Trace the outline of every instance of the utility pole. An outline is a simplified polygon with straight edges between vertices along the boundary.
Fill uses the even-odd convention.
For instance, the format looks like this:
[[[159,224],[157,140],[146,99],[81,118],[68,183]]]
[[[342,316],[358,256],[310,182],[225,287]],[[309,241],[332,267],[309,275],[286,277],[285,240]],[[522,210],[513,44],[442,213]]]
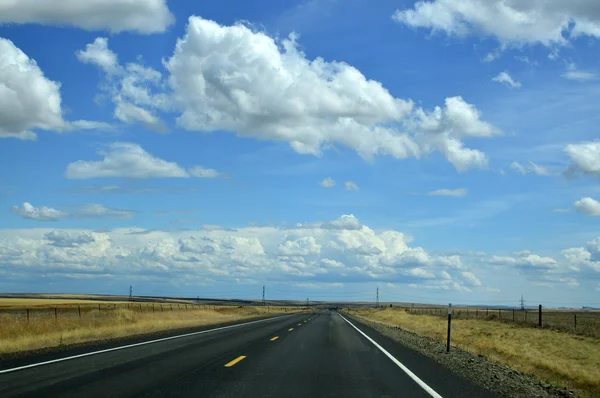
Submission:
[[[523,298],[523,295],[521,295],[520,305],[521,307],[521,311],[525,311],[525,302]]]
[[[377,286],[376,297],[376,308],[379,308],[379,290]]]
[[[262,293],[262,297],[263,307],[265,304],[265,285],[263,285]]]
[[[132,285],[130,285],[129,292],[129,301],[132,301]]]

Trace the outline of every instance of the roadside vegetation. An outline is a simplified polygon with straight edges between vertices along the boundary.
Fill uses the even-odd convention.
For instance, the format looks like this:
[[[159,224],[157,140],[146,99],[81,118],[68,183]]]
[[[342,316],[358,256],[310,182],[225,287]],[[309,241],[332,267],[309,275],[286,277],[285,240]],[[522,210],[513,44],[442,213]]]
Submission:
[[[245,320],[283,313],[289,313],[304,310],[297,307],[227,306],[151,303],[119,303],[95,302],[91,304],[84,300],[77,302],[70,300],[66,303],[53,301],[42,304],[44,300],[36,299],[38,306],[34,309],[30,309],[30,317],[25,316],[26,307],[31,308],[31,303],[21,303],[22,307],[13,303],[8,307],[5,300],[0,301],[0,340],[0,357],[22,352],[58,347],[89,342],[115,339],[135,335]]]
[[[515,324],[492,321],[469,319],[465,320],[457,319],[452,322],[452,346],[471,353],[484,356],[495,362],[506,365],[525,374],[532,375],[545,382],[575,391],[583,396],[600,397],[600,339],[580,336],[554,330],[523,327]],[[411,315],[403,309],[352,309],[349,314],[391,327],[399,327],[410,332],[445,342],[447,335],[447,320],[441,317],[429,315]]]

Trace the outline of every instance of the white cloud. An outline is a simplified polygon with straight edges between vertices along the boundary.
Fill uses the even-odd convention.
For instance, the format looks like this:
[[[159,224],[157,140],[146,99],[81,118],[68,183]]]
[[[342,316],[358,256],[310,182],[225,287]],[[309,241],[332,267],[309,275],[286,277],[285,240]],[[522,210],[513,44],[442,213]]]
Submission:
[[[462,277],[465,279],[470,286],[481,286],[482,284],[480,280],[471,272],[467,271],[462,271],[464,272],[461,272]]]
[[[358,191],[359,189],[358,185],[352,181],[348,181],[343,185],[345,185],[345,189],[348,191]]]
[[[79,61],[83,63],[93,64],[99,67],[107,73],[117,73],[120,67],[117,55],[108,48],[108,38],[98,37],[91,43],[86,45],[86,49],[77,51],[76,55]]]
[[[524,252],[516,253],[516,256],[492,256],[487,260],[490,264],[499,265],[511,265],[526,271],[533,271],[548,270],[557,268],[557,262],[554,258],[548,257],[543,257],[536,254],[532,254],[525,250]]]
[[[23,272],[39,275],[55,272],[60,275],[75,273],[91,277],[100,273],[117,278],[121,275],[174,280],[180,278],[191,284],[197,277],[209,282],[214,278],[272,281],[284,280],[290,283],[350,283],[368,280],[399,284],[428,280],[433,284],[440,274],[447,283],[460,282],[464,277],[455,273],[455,266],[445,264],[419,247],[409,247],[407,237],[393,229],[377,232],[364,225],[361,229],[329,229],[321,227],[321,223],[312,223],[313,227],[276,228],[272,227],[249,227],[234,229],[218,227],[203,227],[195,230],[179,231],[150,231],[139,228],[123,228],[101,233],[75,229],[62,230],[42,229],[0,230],[0,272],[4,269],[18,269]],[[462,266],[459,271],[476,272]]]
[[[468,194],[468,190],[464,188],[459,188],[457,189],[440,189],[432,191],[431,191],[427,194],[430,196],[444,196],[459,197],[463,197],[467,195]]]
[[[70,122],[64,120],[61,106],[60,83],[47,79],[35,60],[31,59],[9,40],[0,37],[0,93],[0,138],[15,138],[25,140],[34,140],[38,137],[33,130],[39,129],[48,131],[63,132],[92,129],[108,129],[113,127],[105,123],[95,122],[82,120]]]
[[[424,28],[443,32],[449,35],[464,36],[475,34],[494,37],[504,47],[538,43],[549,47],[566,45],[571,38],[582,36],[600,37],[600,11],[595,0],[581,0],[573,3],[561,0],[547,0],[543,1],[529,0],[512,1],[500,0],[432,0],[430,1],[417,1],[413,8],[397,10],[393,17],[397,22],[416,28]]]
[[[511,169],[523,175],[527,173],[527,171],[525,167],[518,162],[517,161],[513,161],[510,166]]]
[[[322,224],[321,228],[327,229],[350,230],[358,230],[362,228],[362,225],[358,219],[354,215],[350,214],[351,215],[343,215],[339,218],[333,221],[327,222]]]
[[[21,207],[17,206],[13,206],[12,211],[17,214],[25,218],[46,221],[55,221],[59,219],[64,218],[68,216],[68,214],[53,208],[43,206],[38,208],[35,207],[28,202],[24,202]]]
[[[585,197],[573,203],[577,212],[591,216],[600,216],[600,202],[590,197]]]
[[[123,31],[133,31],[145,34],[163,32],[174,22],[174,17],[168,9],[166,0],[96,0],[74,1],[34,0],[21,0],[17,1],[0,1],[0,23],[35,23],[60,26],[68,25],[88,30],[107,30],[115,33]]]
[[[565,151],[570,158],[572,164],[571,165],[569,171],[574,172],[582,172],[588,174],[600,175],[600,141],[594,141],[592,142],[585,142],[577,144],[571,144],[566,146]]]
[[[105,178],[114,178],[118,177],[129,178],[185,178],[189,177],[212,178],[223,176],[219,172],[199,166],[192,167],[187,171],[176,163],[168,161],[155,157],[136,144],[123,142],[116,142],[109,145],[108,151],[99,151],[98,154],[102,155],[103,159],[99,161],[87,161],[79,160],[68,165],[65,174],[67,178],[74,179]]]
[[[282,243],[279,247],[279,253],[283,255],[292,256],[306,256],[315,255],[319,254],[321,250],[321,246],[317,244],[314,237],[304,237],[294,240],[289,240]]]
[[[111,208],[100,204],[87,204],[85,205],[77,206],[74,210],[72,216],[78,218],[108,218],[129,219],[134,216],[135,212],[131,210],[127,210]]]
[[[336,185],[336,182],[331,177],[327,177],[319,183],[322,186],[326,188],[330,188]]]
[[[165,64],[171,75],[168,80],[174,99],[174,107],[183,112],[176,122],[185,129],[207,132],[220,131],[232,131],[242,136],[288,142],[294,150],[300,153],[319,155],[333,145],[340,144],[356,150],[364,158],[385,155],[397,158],[418,157],[436,150],[442,152],[460,172],[475,167],[485,167],[488,158],[482,152],[464,147],[460,139],[464,137],[489,137],[500,132],[492,126],[481,120],[479,111],[460,97],[447,98],[445,109],[437,108],[432,115],[418,108],[413,114],[413,100],[393,97],[378,81],[368,80],[356,68],[341,62],[328,62],[320,58],[309,60],[298,48],[295,34],[283,40],[276,40],[261,32],[256,32],[243,25],[225,26],[194,16],[190,20],[185,36],[178,41],[174,55]]]
[[[193,167],[188,170],[190,175],[194,177],[201,178],[213,178],[224,177],[225,175],[224,173],[216,171],[217,170],[201,167],[203,166],[197,166]]]
[[[597,74],[592,72],[578,70],[576,64],[570,62],[567,66],[567,71],[562,76],[567,79],[582,82],[593,80],[597,78]]]
[[[142,178],[175,178],[188,177],[186,170],[173,162],[169,162],[159,158],[154,157],[136,144],[130,143],[118,142],[110,145],[107,152],[103,151],[97,152],[104,157],[102,161],[86,161],[80,160],[69,164],[66,171],[66,177],[72,179],[104,178],[113,177]]]
[[[528,161],[530,166],[529,170],[535,174],[542,176],[548,176],[551,174],[547,167],[542,166],[537,164],[532,161]]]
[[[535,163],[532,161],[528,161],[529,165],[530,166],[526,167],[516,161],[513,161],[510,166],[511,169],[523,175],[530,173],[533,173],[537,175],[544,176],[550,176],[551,174],[550,170],[546,167]]]
[[[59,219],[70,218],[108,218],[129,219],[133,217],[136,211],[110,208],[100,204],[87,204],[73,207],[71,211],[67,212],[60,210],[43,206],[38,208],[35,207],[26,201],[21,207],[17,206],[13,206],[12,211],[17,214],[25,218],[49,221],[55,221]]]
[[[512,77],[508,74],[505,70],[491,80],[505,85],[511,88],[521,88],[521,83],[512,79]]]
[[[156,132],[163,133],[169,129],[157,114],[159,110],[169,110],[171,106],[171,100],[163,82],[161,73],[151,68],[135,63],[130,63],[124,66],[118,63],[118,55],[108,48],[108,38],[98,37],[83,50],[79,50],[75,53],[80,62],[97,66],[106,74],[106,82],[101,85],[102,90],[110,97],[115,106],[114,117],[122,122],[130,124],[140,122]]]

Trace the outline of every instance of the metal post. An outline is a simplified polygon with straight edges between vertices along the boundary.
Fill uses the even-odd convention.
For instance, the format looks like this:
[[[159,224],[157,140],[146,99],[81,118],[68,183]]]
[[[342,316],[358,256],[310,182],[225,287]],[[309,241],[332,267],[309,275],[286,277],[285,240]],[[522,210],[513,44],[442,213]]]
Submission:
[[[542,326],[542,306],[540,303],[539,308],[538,326],[541,328]]]
[[[57,307],[55,307],[55,319],[57,319]]]
[[[30,310],[28,309],[26,310],[27,314],[27,320],[29,323],[30,317]]]
[[[575,312],[574,317],[574,327],[576,330],[577,326],[577,315]]]
[[[512,314],[513,322],[515,322],[515,309],[513,308],[512,310]]]
[[[450,303],[449,302],[448,311],[448,319],[447,338],[447,352],[451,351],[450,350],[450,346],[451,330],[452,309],[452,304]]]

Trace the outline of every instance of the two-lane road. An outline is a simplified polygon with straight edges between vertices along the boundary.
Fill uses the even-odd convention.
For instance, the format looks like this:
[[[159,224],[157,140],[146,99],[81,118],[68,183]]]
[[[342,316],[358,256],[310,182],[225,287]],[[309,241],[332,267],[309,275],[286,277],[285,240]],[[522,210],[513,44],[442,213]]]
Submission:
[[[212,329],[100,351],[90,351],[68,359],[60,357],[41,364],[34,361],[7,369],[0,362],[0,396],[79,397],[289,397],[491,397],[490,393],[480,389],[419,354],[385,338],[375,331],[348,319],[333,311],[311,314],[296,314],[221,328]]]

